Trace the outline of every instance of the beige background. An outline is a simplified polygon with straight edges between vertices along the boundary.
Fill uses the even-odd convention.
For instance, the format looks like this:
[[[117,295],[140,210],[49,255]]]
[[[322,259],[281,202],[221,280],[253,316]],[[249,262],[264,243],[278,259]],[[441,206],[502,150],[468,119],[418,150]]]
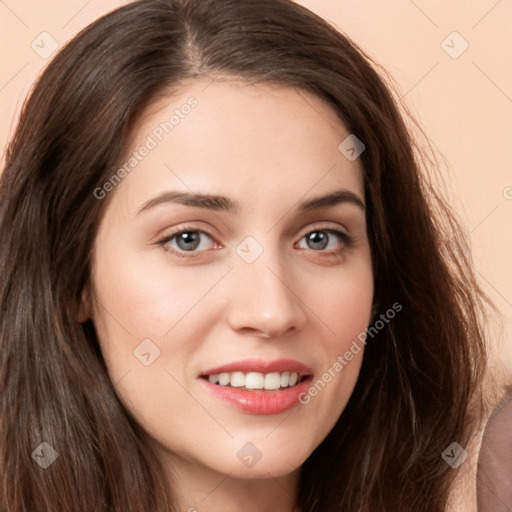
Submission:
[[[505,330],[502,342],[498,344],[498,336],[492,336],[498,357],[512,368],[512,167],[512,0],[447,1],[443,0],[300,0],[301,3],[331,21],[391,72],[405,96],[404,100],[447,161],[449,168],[448,179],[454,204],[471,234],[478,274],[482,284],[503,314]],[[128,2],[111,0],[0,0],[0,44],[2,59],[0,74],[0,139],[4,147],[23,101],[34,79],[47,62],[40,54],[51,50],[52,38],[60,45],[98,16]]]

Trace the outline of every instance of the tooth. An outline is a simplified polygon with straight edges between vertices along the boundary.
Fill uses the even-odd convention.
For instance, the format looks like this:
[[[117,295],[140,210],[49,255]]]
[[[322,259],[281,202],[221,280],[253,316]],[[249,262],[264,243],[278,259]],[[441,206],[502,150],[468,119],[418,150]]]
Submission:
[[[264,377],[262,373],[254,372],[250,372],[246,374],[245,383],[245,387],[248,389],[263,389],[264,387]]]
[[[219,374],[219,384],[223,386],[225,386],[229,384],[230,380],[230,373],[224,372]]]
[[[270,373],[265,375],[264,384],[264,388],[268,390],[272,390],[279,389],[281,385],[281,378],[279,372],[274,372],[276,373]]]
[[[276,390],[280,388],[292,387],[299,382],[299,374],[296,372],[275,372],[267,374],[263,374],[258,372],[250,372],[246,374],[239,371],[230,373],[224,372],[217,374],[213,374],[208,376],[209,383],[218,384],[222,386],[230,386],[239,388],[254,389],[259,389]]]
[[[230,382],[232,387],[244,387],[246,382],[246,378],[244,373],[242,372],[232,372],[231,375]]]

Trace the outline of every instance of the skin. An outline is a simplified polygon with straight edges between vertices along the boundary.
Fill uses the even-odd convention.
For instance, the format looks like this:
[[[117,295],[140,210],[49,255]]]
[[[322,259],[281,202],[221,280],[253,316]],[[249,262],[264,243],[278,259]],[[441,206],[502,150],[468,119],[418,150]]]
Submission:
[[[296,204],[343,188],[365,200],[360,160],[348,160],[337,148],[349,133],[327,104],[306,92],[270,85],[196,81],[183,86],[182,91],[156,101],[144,115],[133,137],[132,151],[140,147],[155,128],[193,95],[199,104],[108,194],[93,251],[91,296],[85,295],[85,316],[92,316],[112,381],[124,404],[151,436],[168,472],[180,510],[222,512],[294,511],[300,466],[331,430],[346,405],[358,377],[363,351],[359,352],[310,402],[278,415],[254,415],[231,408],[205,390],[197,375],[211,367],[249,358],[298,360],[312,368],[317,379],[338,359],[370,322],[373,296],[373,277],[364,208],[347,202],[299,215]],[[167,190],[220,194],[238,202],[238,214],[168,203],[137,213],[150,200]],[[181,249],[184,258],[166,250],[160,240],[180,228],[206,230],[194,256]],[[332,234],[325,249],[308,243],[307,233],[336,228],[354,239],[350,245]],[[253,237],[264,252],[250,264],[234,251],[247,236]],[[147,367],[133,355],[143,339],[151,339],[161,354]],[[256,446],[263,456],[252,468],[242,464],[236,454],[248,442]],[[166,246],[180,252],[177,238]]]

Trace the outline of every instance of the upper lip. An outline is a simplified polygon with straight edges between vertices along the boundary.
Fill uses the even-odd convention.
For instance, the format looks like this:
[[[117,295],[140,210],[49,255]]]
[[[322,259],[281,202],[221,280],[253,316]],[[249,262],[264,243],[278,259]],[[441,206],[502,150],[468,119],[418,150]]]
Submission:
[[[313,373],[312,369],[306,365],[298,361],[290,359],[278,359],[270,361],[266,361],[261,359],[248,359],[234,362],[208,369],[202,372],[199,376],[207,376],[215,374],[237,372],[237,371],[245,373],[252,372],[266,373],[279,372],[295,372],[301,375],[309,375]]]

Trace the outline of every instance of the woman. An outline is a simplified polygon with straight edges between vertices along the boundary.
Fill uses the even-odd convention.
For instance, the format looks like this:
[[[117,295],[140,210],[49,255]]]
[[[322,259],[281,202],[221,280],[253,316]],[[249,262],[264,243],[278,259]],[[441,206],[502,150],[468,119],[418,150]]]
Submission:
[[[464,236],[453,215],[421,169],[422,159],[389,91],[364,53],[320,18],[288,0],[142,0],[117,10],[89,26],[63,48],[42,74],[23,111],[1,178],[1,371],[0,447],[2,471],[2,511],[217,511],[420,511],[469,510],[458,496],[470,467],[464,457],[475,450],[483,412],[480,390],[485,373],[486,353],[480,321],[482,296],[470,266]]]

